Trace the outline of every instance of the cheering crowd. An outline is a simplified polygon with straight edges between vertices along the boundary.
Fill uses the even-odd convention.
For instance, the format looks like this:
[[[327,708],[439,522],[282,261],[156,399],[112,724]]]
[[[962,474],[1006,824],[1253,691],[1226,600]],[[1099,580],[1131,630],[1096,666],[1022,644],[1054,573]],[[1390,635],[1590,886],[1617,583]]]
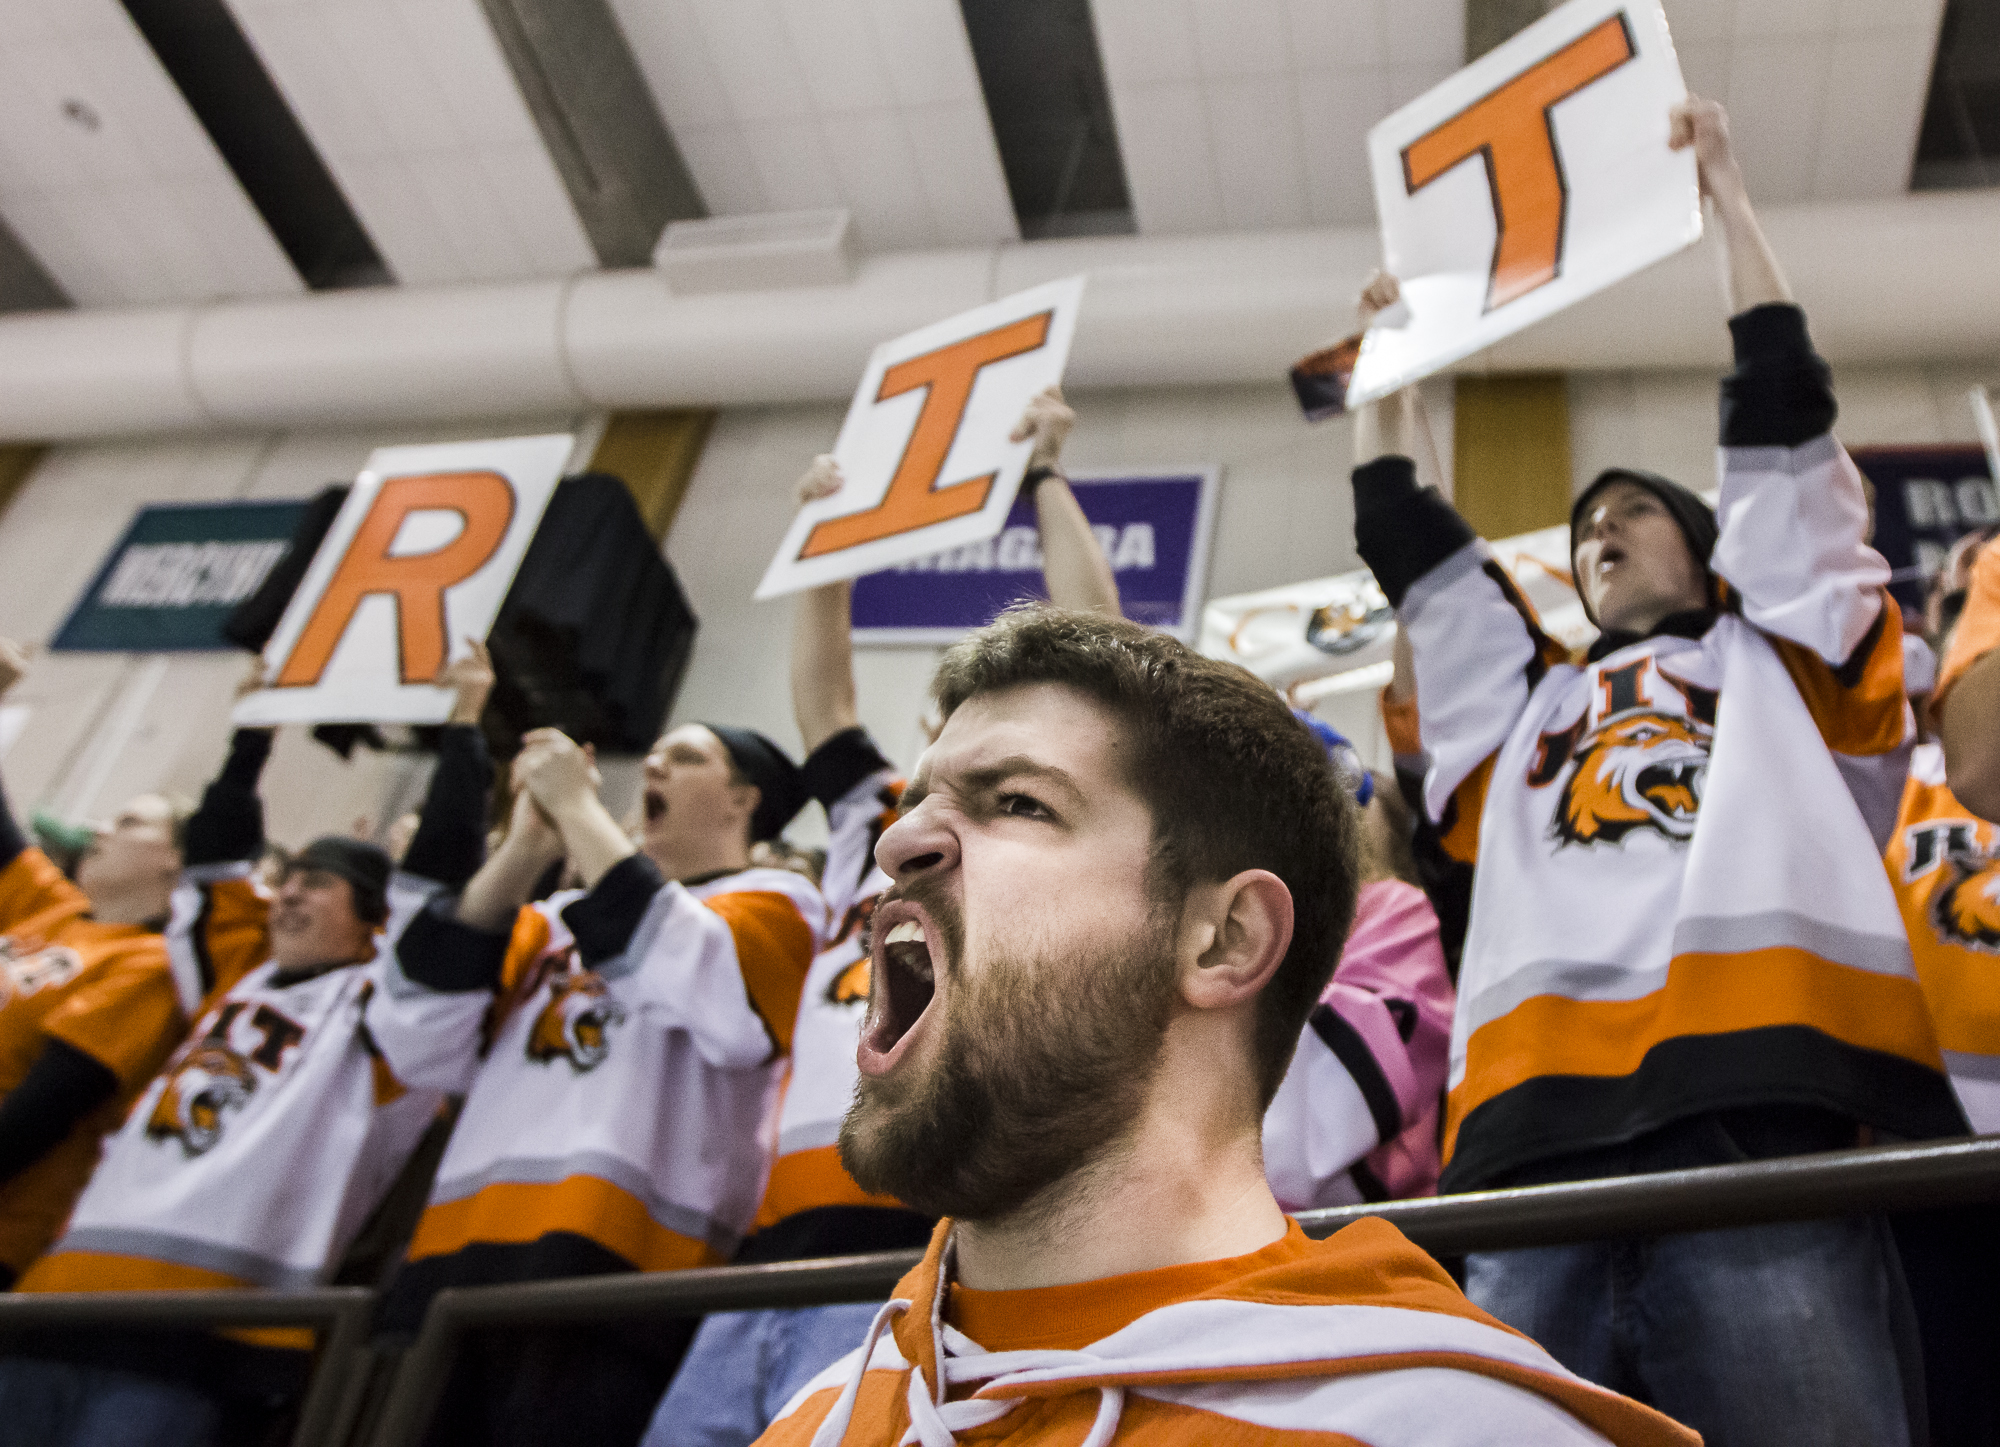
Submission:
[[[1617,468],[1588,485],[1571,513],[1573,577],[1599,637],[1572,658],[1441,493],[1420,410],[1407,392],[1356,417],[1355,539],[1399,617],[1397,676],[1382,698],[1397,770],[1371,775],[1342,738],[1245,673],[1120,618],[1115,579],[1059,466],[1074,414],[1051,389],[1020,419],[1050,601],[1011,610],[946,653],[933,686],[941,727],[907,782],[859,725],[846,582],[796,600],[790,672],[804,763],[748,728],[683,723],[648,754],[638,815],[613,817],[590,752],[551,728],[528,734],[498,781],[479,724],[494,673],[479,647],[440,678],[456,695],[418,824],[399,854],[341,836],[274,854],[256,792],[271,733],[241,729],[196,809],[146,795],[60,865],[0,807],[0,1263],[16,1292],[375,1285],[384,1346],[409,1340],[442,1289],[921,1248],[924,1260],[884,1302],[468,1336],[429,1432],[434,1444],[1037,1441],[1260,1441],[1889,1444],[1994,1440],[1994,1234],[1974,1214],[1872,1215],[1470,1255],[1456,1279],[1379,1220],[1312,1242],[1286,1212],[1397,1197],[1633,1175],[2000,1129],[2000,656],[2000,548],[1961,543],[1920,620],[1889,598],[1859,474],[1835,438],[1832,383],[1748,203],[1719,107],[1691,100],[1674,111],[1725,249],[1735,366],[1721,384],[1719,509],[1673,479]],[[0,1358],[0,1444],[260,1443],[284,1432],[311,1363],[309,1334],[273,1328],[189,1335],[95,1330],[21,1337]],[[823,859],[779,837],[816,800],[829,827]],[[841,484],[824,456],[800,480],[802,504]],[[1934,680],[1905,675],[1919,633],[1941,660]],[[1397,300],[1393,277],[1363,294],[1364,321]],[[0,645],[0,693],[28,665]]]

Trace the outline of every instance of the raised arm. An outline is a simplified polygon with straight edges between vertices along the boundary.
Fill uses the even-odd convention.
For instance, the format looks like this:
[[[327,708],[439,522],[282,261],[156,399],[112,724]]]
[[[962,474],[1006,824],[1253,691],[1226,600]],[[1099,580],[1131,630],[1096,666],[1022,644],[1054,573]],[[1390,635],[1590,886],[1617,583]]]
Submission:
[[[1756,217],[1730,142],[1726,112],[1717,102],[1691,96],[1671,109],[1669,143],[1671,149],[1695,148],[1700,188],[1719,227],[1726,297],[1731,315],[1765,304],[1793,302],[1791,290]]]
[[[493,770],[478,722],[495,681],[490,657],[484,645],[469,639],[470,651],[439,674],[438,683],[455,689],[454,707],[441,734],[438,759],[414,835],[401,863],[401,872],[455,890],[463,888],[483,864],[488,800]]]
[[[1355,420],[1356,466],[1352,474],[1356,547],[1397,612],[1399,628],[1408,636],[1421,708],[1422,744],[1430,759],[1425,791],[1425,813],[1465,839],[1469,860],[1472,829],[1455,830],[1452,820],[1474,821],[1480,797],[1458,798],[1462,787],[1481,795],[1488,764],[1548,669],[1565,658],[1563,650],[1543,634],[1532,609],[1486,545],[1434,486],[1424,486],[1415,452],[1424,452],[1422,411],[1408,390],[1393,402],[1363,407]],[[1357,312],[1364,327],[1397,298],[1394,279],[1378,275],[1364,292]]]
[[[516,757],[512,780],[514,798],[506,835],[467,885],[460,898],[456,917],[471,928],[504,934],[512,928],[518,910],[529,901],[538,882],[563,858],[562,839],[520,779],[521,756]]]
[[[794,714],[808,755],[826,740],[859,724],[852,660],[851,621],[852,581],[843,580],[802,592],[794,604],[790,667]],[[840,490],[842,475],[832,455],[818,455],[797,484],[797,500],[801,506]]]
[[[1060,466],[1060,452],[1077,419],[1058,388],[1052,386],[1033,397],[1012,434],[1012,441],[1035,441],[1023,485],[1032,487],[1044,560],[1044,574],[1051,602],[1060,607],[1122,615],[1114,572]]]
[[[535,730],[524,737],[518,777],[559,834],[565,853],[587,887],[594,890],[609,872],[640,852],[600,800],[597,773],[587,752],[557,729]]]
[[[1718,218],[1727,255],[1734,367],[1720,385],[1720,533],[1710,565],[1734,594],[1741,616],[1773,640],[1830,750],[1851,760],[1866,760],[1873,784],[1850,772],[1849,784],[1879,838],[1888,827],[1888,800],[1899,794],[1903,747],[1912,733],[1904,688],[1900,616],[1887,592],[1890,568],[1867,541],[1868,505],[1860,473],[1831,432],[1837,413],[1829,368],[1813,349],[1807,327],[1757,223],[1730,144],[1726,115],[1715,103],[1691,98],[1672,112],[1673,139],[1694,149],[1703,189]]]
[[[239,728],[234,732],[228,754],[220,771],[204,792],[199,807],[186,823],[183,864],[197,878],[213,876],[233,865],[255,862],[265,847],[264,815],[257,787],[273,746],[274,730],[267,728]],[[263,686],[264,667],[262,658],[253,658],[236,691],[239,698]]]

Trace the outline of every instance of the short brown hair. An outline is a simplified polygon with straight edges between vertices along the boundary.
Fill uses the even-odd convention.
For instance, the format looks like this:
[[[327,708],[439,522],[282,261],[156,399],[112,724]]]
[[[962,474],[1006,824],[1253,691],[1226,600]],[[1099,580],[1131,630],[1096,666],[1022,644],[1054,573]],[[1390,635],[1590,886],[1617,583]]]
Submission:
[[[1113,712],[1132,744],[1128,782],[1149,806],[1153,820],[1153,879],[1157,894],[1169,899],[1248,869],[1267,869],[1283,881],[1293,898],[1294,932],[1286,955],[1259,997],[1256,1036],[1259,1096],[1267,1106],[1285,1073],[1307,1019],[1333,972],[1351,924],[1359,880],[1359,814],[1334,777],[1321,744],[1270,687],[1236,665],[1204,657],[1171,636],[1107,615],[1031,604],[1016,606],[945,653],[932,687],[944,718],[973,696],[1048,682],[1072,688]]]

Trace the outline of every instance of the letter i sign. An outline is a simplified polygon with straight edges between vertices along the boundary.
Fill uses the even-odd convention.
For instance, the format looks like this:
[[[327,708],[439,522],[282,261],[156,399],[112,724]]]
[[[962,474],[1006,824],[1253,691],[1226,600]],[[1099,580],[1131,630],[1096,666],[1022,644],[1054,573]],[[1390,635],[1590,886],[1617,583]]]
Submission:
[[[1402,326],[1374,328],[1366,337],[1345,399],[1349,407],[1373,400],[1462,359],[1672,254],[1700,237],[1701,219],[1693,155],[1668,149],[1669,110],[1687,94],[1657,0],[1571,0],[1375,127],[1368,141],[1386,268],[1399,278],[1410,316]]]
[[[1061,379],[1081,302],[1082,277],[1042,285],[920,329],[876,348],[832,450],[844,479],[840,492],[800,509],[755,595],[760,599],[860,576],[948,548],[991,538],[1002,529],[1025,471],[1032,444],[1010,439],[1031,397]]]

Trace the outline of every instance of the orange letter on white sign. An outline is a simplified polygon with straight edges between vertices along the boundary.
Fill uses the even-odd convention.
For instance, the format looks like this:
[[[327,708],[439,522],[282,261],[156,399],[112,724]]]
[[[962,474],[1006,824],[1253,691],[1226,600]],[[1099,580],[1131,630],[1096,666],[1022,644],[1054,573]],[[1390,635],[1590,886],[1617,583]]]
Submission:
[[[928,389],[914,428],[884,497],[874,508],[821,522],[813,530],[798,556],[809,559],[980,511],[998,474],[992,473],[943,487],[936,485],[980,372],[985,366],[1039,349],[1046,343],[1053,314],[1045,311],[892,366],[885,373],[875,398],[879,402],[922,388]]]
[[[394,477],[385,481],[275,681],[277,688],[316,685],[364,597],[386,593],[396,600],[401,681],[405,683],[429,683],[444,665],[448,650],[443,593],[477,572],[494,554],[507,534],[516,506],[514,487],[496,472],[484,471]],[[464,525],[453,541],[429,553],[398,557],[389,552],[407,516],[425,510],[456,511]]]
[[[1469,158],[1481,155],[1486,167],[1497,232],[1485,310],[1489,312],[1553,280],[1561,271],[1567,188],[1549,114],[1554,105],[1634,58],[1634,46],[1623,13],[1609,18],[1407,146],[1402,153],[1406,187],[1411,195]]]

